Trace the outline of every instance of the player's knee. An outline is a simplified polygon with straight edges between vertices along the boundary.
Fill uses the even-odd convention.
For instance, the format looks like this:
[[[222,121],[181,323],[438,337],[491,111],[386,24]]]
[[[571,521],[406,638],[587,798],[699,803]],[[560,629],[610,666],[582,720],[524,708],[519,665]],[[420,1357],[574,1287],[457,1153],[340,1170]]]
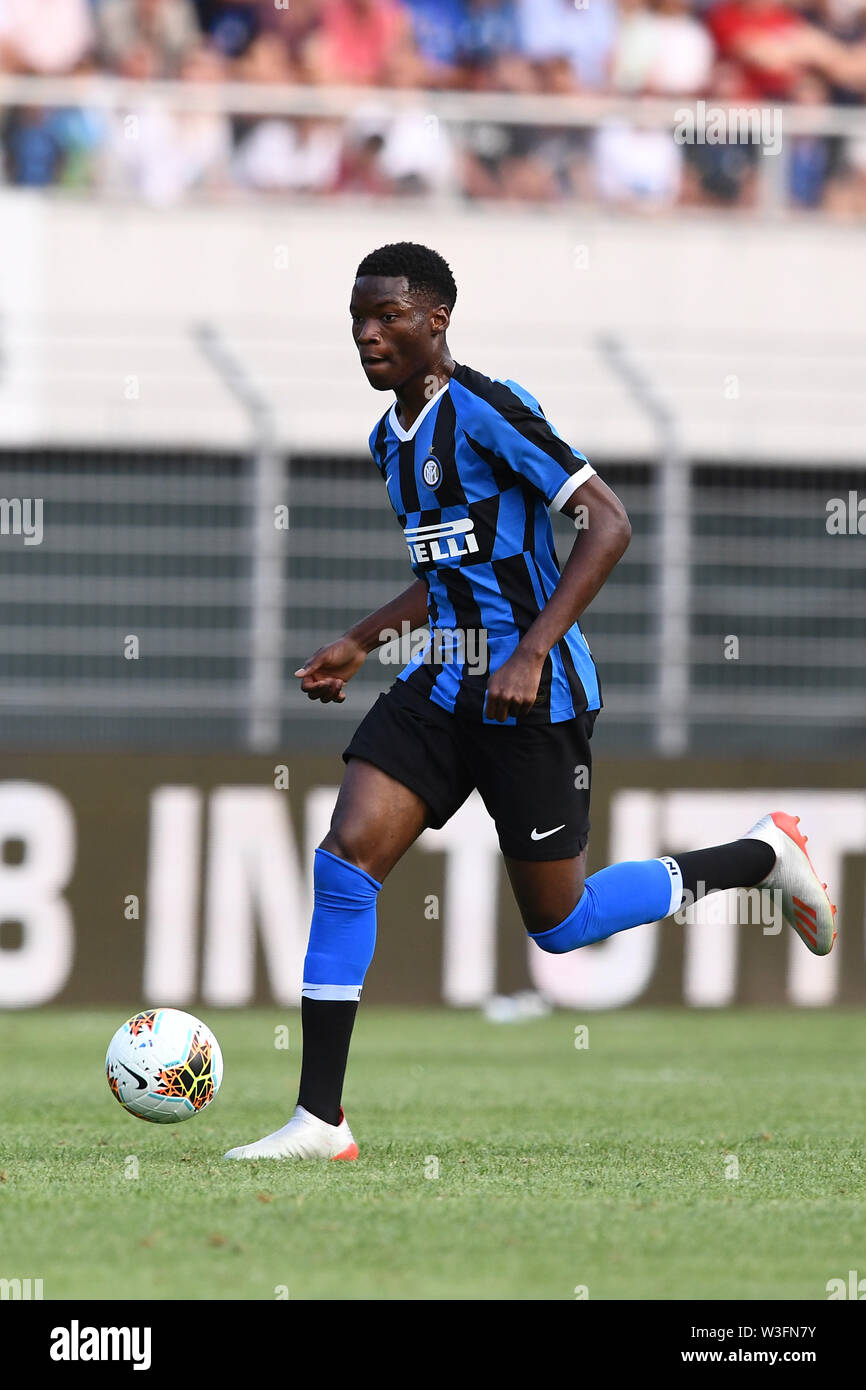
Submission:
[[[581,884],[570,909],[555,908],[548,910],[543,907],[529,914],[524,913],[523,920],[527,932],[535,938],[541,948],[551,953],[559,954],[564,948],[556,944],[557,938],[553,933],[566,922],[574,918],[584,897],[584,888]],[[544,933],[551,934],[544,940]]]
[[[356,868],[360,868],[374,877],[378,877],[371,865],[371,856],[367,853],[363,838],[349,823],[332,823],[331,827],[319,847]]]

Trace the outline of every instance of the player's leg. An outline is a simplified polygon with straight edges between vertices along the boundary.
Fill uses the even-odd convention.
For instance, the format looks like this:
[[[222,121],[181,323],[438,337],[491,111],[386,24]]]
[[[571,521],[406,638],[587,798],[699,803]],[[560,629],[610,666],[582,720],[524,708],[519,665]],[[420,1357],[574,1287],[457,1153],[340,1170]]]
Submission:
[[[505,855],[506,869],[527,933],[540,933],[554,928],[570,914],[583,895],[587,847],[574,858],[557,860],[518,860]]]
[[[827,954],[834,940],[833,908],[813,868],[793,817],[780,813],[765,817],[742,838],[722,845],[644,861],[628,861],[606,867],[584,880],[584,854],[589,831],[592,714],[558,724],[484,728],[466,745],[479,789],[494,819],[510,880],[527,929],[540,948],[557,954],[604,939],[620,931],[663,918],[712,891],[760,886],[780,893],[783,917],[815,954]]]
[[[283,1128],[255,1143],[230,1150],[226,1158],[354,1159],[359,1154],[340,1105],[352,1033],[364,978],[373,956],[376,938],[376,902],[383,880],[428,823],[429,809],[419,795],[372,764],[354,757],[348,763],[329,830],[314,856],[314,907],[305,962],[301,1004],[303,1043],[301,1079],[295,1113]]]
[[[387,875],[431,820],[430,809],[421,796],[369,761],[352,757],[348,764],[328,832],[316,852],[314,864],[314,909],[304,969],[301,1006],[304,1052],[297,1105],[328,1124],[339,1124],[342,1091],[352,1032],[366,972],[372,960],[376,943],[378,893]]]
[[[290,1123],[262,1141],[230,1151],[229,1158],[355,1158],[358,1152],[341,1109],[341,1095],[353,1027],[364,979],[375,948],[377,897],[386,876],[425,827],[443,825],[470,793],[472,784],[457,755],[451,731],[452,717],[396,682],[365,717],[343,756],[348,765],[328,833],[316,852],[314,867],[314,907],[302,989],[303,1060],[298,1105]]]
[[[744,838],[726,844],[644,861],[622,861],[583,879],[583,858],[560,861],[519,861],[506,857],[507,870],[527,931],[542,949],[559,955],[634,927],[660,919],[714,891],[760,886],[781,895],[782,916],[814,954],[828,954],[835,939],[834,908],[810,861],[795,819],[778,811],[762,819]],[[566,910],[570,889],[572,906]]]

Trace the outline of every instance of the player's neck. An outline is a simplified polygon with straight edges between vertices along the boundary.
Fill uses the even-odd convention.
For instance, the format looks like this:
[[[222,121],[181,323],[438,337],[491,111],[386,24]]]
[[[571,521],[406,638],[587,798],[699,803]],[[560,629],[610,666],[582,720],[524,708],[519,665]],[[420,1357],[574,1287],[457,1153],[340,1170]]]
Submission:
[[[408,431],[431,400],[447,383],[453,374],[456,364],[446,349],[439,360],[406,382],[395,392],[397,400],[397,417],[402,429]]]

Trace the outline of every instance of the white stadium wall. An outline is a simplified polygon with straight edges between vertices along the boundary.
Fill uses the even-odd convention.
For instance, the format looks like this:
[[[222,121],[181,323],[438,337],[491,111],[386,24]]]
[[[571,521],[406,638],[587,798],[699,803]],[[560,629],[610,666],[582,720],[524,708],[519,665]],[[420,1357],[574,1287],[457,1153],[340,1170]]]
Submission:
[[[241,446],[250,441],[250,423],[195,345],[193,327],[204,322],[214,327],[275,413],[280,443],[287,448],[358,453],[381,407],[360,373],[349,334],[347,300],[355,266],[366,250],[403,237],[431,243],[451,259],[461,293],[451,338],[456,357],[491,375],[517,378],[538,396],[557,428],[590,456],[648,458],[658,446],[651,427],[599,348],[599,335],[613,334],[674,413],[686,452],[693,458],[860,463],[866,415],[864,392],[866,292],[863,231],[813,218],[773,221],[701,214],[640,218],[563,210],[524,211],[405,202],[376,206],[369,202],[191,205],[169,210],[5,192],[0,197],[4,257],[0,269],[3,360],[0,444]]]

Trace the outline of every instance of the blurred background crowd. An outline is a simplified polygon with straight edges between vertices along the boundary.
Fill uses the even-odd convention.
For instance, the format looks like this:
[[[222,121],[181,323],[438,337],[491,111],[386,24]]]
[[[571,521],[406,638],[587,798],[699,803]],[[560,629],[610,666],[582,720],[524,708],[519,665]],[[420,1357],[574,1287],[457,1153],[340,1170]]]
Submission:
[[[210,195],[273,194],[414,194],[444,191],[469,199],[505,199],[544,203],[577,199],[651,210],[675,205],[753,206],[761,148],[753,143],[677,144],[671,131],[641,127],[638,99],[649,96],[764,108],[862,106],[866,95],[866,0],[538,0],[37,0],[0,0],[0,71],[41,76],[109,74],[144,82],[275,84],[285,90],[316,84],[360,88],[349,117],[234,114],[229,101],[222,110],[182,112],[143,87],[141,100],[121,109],[11,104],[3,107],[2,176],[7,184],[30,187],[109,188],[164,204],[203,189]],[[822,208],[841,216],[866,216],[866,137],[801,132],[785,138],[785,200],[792,209]],[[426,91],[572,95],[633,97],[636,120],[606,118],[589,128],[468,119],[456,125],[435,118]],[[400,89],[397,107],[381,89]]]

